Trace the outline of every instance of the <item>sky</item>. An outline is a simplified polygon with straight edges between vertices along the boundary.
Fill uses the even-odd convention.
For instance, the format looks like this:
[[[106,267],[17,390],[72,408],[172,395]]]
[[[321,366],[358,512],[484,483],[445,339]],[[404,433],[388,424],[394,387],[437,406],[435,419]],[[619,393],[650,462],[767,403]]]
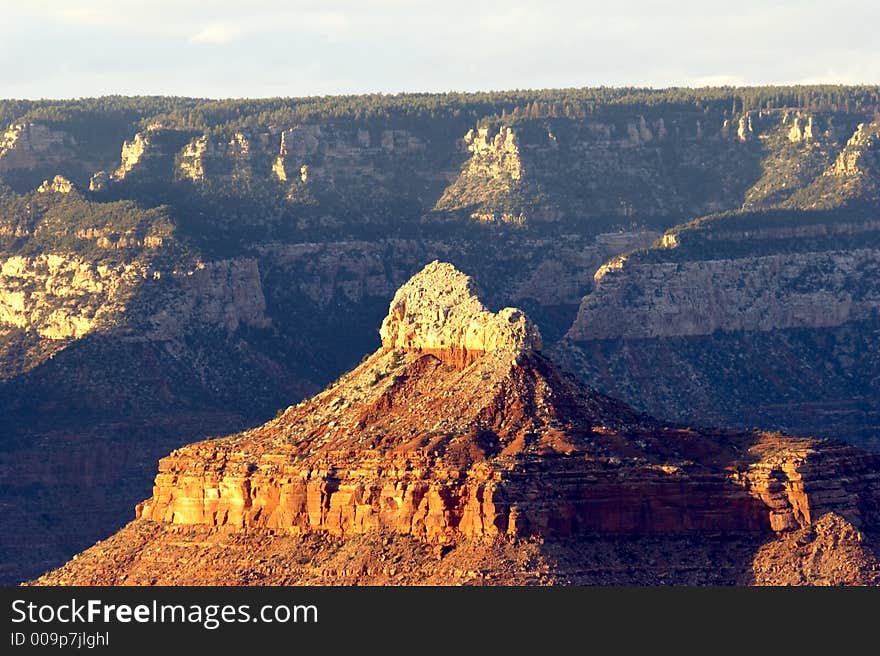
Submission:
[[[660,1],[519,0],[151,0],[0,0],[0,98],[66,98],[118,94],[149,94],[225,98],[371,93],[458,91],[595,86],[689,86],[816,83],[880,84],[880,3],[876,0],[742,0]]]

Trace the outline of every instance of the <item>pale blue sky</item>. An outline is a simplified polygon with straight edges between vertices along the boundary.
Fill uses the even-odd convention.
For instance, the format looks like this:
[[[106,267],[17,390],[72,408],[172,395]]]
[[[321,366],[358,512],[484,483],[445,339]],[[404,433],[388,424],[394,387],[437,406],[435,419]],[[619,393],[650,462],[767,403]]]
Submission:
[[[437,0],[433,2],[398,0],[155,0],[148,2],[121,0],[0,0],[0,98],[72,97],[111,94],[164,94],[219,97],[289,96],[373,92],[475,90],[610,85],[667,86],[790,83],[880,83],[880,4],[877,0],[807,1],[702,0],[698,2],[530,0]]]

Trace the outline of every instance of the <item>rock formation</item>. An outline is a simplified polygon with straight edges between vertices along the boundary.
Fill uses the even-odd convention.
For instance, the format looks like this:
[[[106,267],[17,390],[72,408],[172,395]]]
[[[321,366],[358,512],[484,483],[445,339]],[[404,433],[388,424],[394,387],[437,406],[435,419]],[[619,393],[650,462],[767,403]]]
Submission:
[[[472,208],[471,217],[487,222],[521,223],[525,221],[525,207],[509,206],[507,199],[520,185],[525,173],[516,133],[509,127],[502,126],[496,134],[491,135],[487,126],[469,130],[463,139],[463,145],[472,155],[463,167],[457,179],[444,193],[435,206],[435,210],[446,211]],[[477,196],[472,195],[476,180],[480,180]]]
[[[880,199],[880,118],[870,123],[860,123],[844,147],[825,171],[808,185],[794,193],[786,202],[787,206],[805,209],[824,209],[837,207],[854,202],[863,202],[877,203]]]
[[[503,350],[511,352],[515,357],[542,349],[542,340],[537,327],[517,308],[505,308],[497,313],[488,312],[478,298],[472,280],[449,264],[434,261],[399,289],[392,300],[391,309],[381,326],[380,335],[384,349],[402,349],[434,354],[442,360],[465,366],[488,352]]]
[[[147,154],[152,144],[152,139],[149,132],[139,132],[134,135],[133,139],[124,143],[121,152],[121,161],[118,168],[112,173],[111,177],[116,180],[124,179],[127,174],[140,164]]]
[[[179,168],[182,176],[194,181],[198,181],[204,178],[205,172],[203,158],[208,150],[208,139],[204,135],[189,142],[181,153]]]
[[[585,296],[566,341],[553,351],[589,384],[636,405],[640,409],[668,420],[752,427],[757,425],[836,436],[866,445],[877,444],[878,410],[873,357],[877,335],[877,319],[880,308],[880,225],[873,210],[839,209],[807,213],[763,212],[709,216],[668,232],[653,247],[612,259],[596,271],[594,290]],[[863,368],[855,378],[843,372],[855,361]],[[674,374],[654,379],[651,373],[659,368]]]
[[[57,340],[80,337],[122,311],[126,295],[143,275],[143,267],[136,264],[95,266],[76,258],[69,258],[54,254],[33,257],[14,256],[0,261],[0,324],[31,330],[48,339]]]
[[[62,130],[53,129],[45,124],[32,122],[13,123],[0,138],[0,172],[13,169],[25,169],[34,168],[45,162],[51,162],[56,163],[71,153],[70,146],[75,143],[71,137]]]
[[[814,138],[813,129],[814,131],[814,116],[803,117],[798,114],[793,119],[791,127],[788,132],[788,139],[792,142],[797,143],[803,141],[808,141]]]
[[[471,280],[447,264],[433,262],[396,293],[382,328],[383,347],[322,393],[287,410],[260,428],[182,448],[161,460],[152,497],[139,505],[135,522],[36,583],[42,584],[247,582],[266,583],[400,582],[399,570],[406,582],[459,582],[479,576],[483,582],[725,583],[880,583],[874,551],[859,536],[880,526],[880,457],[838,443],[754,432],[706,432],[663,425],[583,386],[557,371],[542,354],[539,334],[518,309],[490,314],[476,297]],[[354,569],[325,568],[337,551],[362,550]],[[597,578],[599,553],[606,552],[606,566],[628,547],[633,553],[629,567],[608,568]],[[690,566],[660,566],[651,558],[677,551]],[[160,553],[170,552],[180,565],[169,569]],[[302,564],[309,561],[324,568],[322,576]],[[807,561],[821,548],[823,563]],[[468,353],[468,358],[445,358],[447,353]]]
[[[133,174],[140,179],[169,181],[175,177],[174,163],[176,156],[180,151],[185,150],[182,159],[185,168],[187,163],[200,148],[191,141],[192,131],[165,128],[159,123],[155,123],[136,133],[131,139],[124,141],[121,150],[119,164],[108,176],[104,171],[97,172],[91,179],[95,190],[101,190],[108,179],[117,184],[129,180]]]
[[[74,186],[72,182],[66,178],[60,175],[56,175],[51,182],[47,180],[44,181],[37,190],[40,193],[54,192],[57,193],[69,193],[74,190]]]
[[[854,293],[860,282],[880,271],[880,251],[871,248],[846,251],[829,251],[817,253],[789,253],[726,259],[639,263],[636,258],[615,260],[597,270],[595,291],[584,299],[575,322],[567,335],[575,341],[621,338],[632,339],[672,336],[709,335],[719,330],[773,331],[781,329],[831,327],[872,317],[880,308],[880,289],[870,288]],[[816,271],[828,271],[824,284],[811,288],[805,284]]]

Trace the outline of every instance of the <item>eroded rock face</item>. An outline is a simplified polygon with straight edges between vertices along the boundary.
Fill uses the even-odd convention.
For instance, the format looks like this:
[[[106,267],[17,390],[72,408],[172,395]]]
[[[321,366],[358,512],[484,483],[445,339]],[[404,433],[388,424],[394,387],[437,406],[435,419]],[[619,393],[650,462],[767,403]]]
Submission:
[[[265,313],[266,305],[261,283],[257,261],[246,257],[199,264],[193,270],[166,274],[163,278],[176,288],[165,295],[162,307],[156,309],[148,319],[153,328],[147,333],[147,338],[161,340],[172,339],[186,331],[188,326],[194,323],[219,327],[231,334],[241,327],[266,328],[271,324]]]
[[[521,310],[506,307],[497,313],[490,313],[478,299],[474,282],[450,264],[434,261],[399,289],[392,301],[388,316],[383,321],[380,331],[383,347],[387,349],[400,349],[437,354],[441,358],[465,365],[486,352],[505,350],[515,356],[532,351],[540,351],[542,347],[540,332]]]
[[[191,140],[185,145],[178,158],[178,167],[179,175],[194,182],[201,182],[209,175],[219,178],[229,178],[241,168],[245,174],[249,173],[250,158],[253,150],[258,150],[264,136],[268,142],[268,134],[257,134],[257,148],[255,149],[250,136],[237,131],[231,137],[223,138],[202,135]]]
[[[822,174],[806,187],[793,195],[787,203],[788,206],[806,209],[832,208],[853,200],[875,202],[880,200],[880,133],[880,119],[872,122],[860,124],[833,161]]]
[[[93,190],[100,191],[108,181],[119,183],[127,180],[133,175],[147,179],[170,181],[174,176],[174,163],[176,155],[182,151],[186,151],[180,157],[186,175],[186,166],[192,164],[193,155],[198,155],[199,144],[189,141],[193,132],[166,128],[156,123],[137,133],[129,140],[124,141],[121,149],[119,166],[108,176],[97,174],[92,178]],[[199,165],[194,165],[190,173],[199,173]]]
[[[0,138],[0,171],[35,167],[42,162],[53,162],[70,154],[67,146],[73,143],[72,138],[63,131],[53,129],[44,124],[28,122],[12,124]]]
[[[787,211],[779,221],[763,213],[705,219],[666,233],[653,247],[611,259],[597,270],[593,292],[585,296],[568,335],[570,341],[553,352],[586,383],[624,400],[653,415],[672,421],[746,427],[761,426],[799,433],[832,436],[876,449],[876,358],[877,314],[880,309],[880,223],[874,213],[838,210],[791,216]],[[859,374],[849,373],[850,363],[858,363]],[[789,140],[783,133],[774,138]]]
[[[124,142],[121,152],[121,161],[119,167],[112,173],[112,178],[116,180],[121,180],[138,165],[148,154],[152,141],[151,137],[149,133],[139,132],[129,141]]]
[[[33,331],[50,340],[78,338],[97,330],[109,330],[122,325],[133,294],[144,284],[162,285],[162,302],[155,307],[138,308],[146,315],[142,319],[150,328],[138,339],[165,340],[177,338],[194,324],[217,326],[230,333],[242,326],[264,328],[269,325],[256,261],[251,259],[217,261],[195,267],[191,270],[163,272],[140,260],[124,263],[98,264],[65,254],[50,254],[33,257],[15,256],[0,261],[0,324]],[[98,244],[107,238],[97,234]]]
[[[496,134],[491,135],[486,127],[468,131],[462,142],[471,156],[462,168],[458,177],[437,202],[435,210],[457,210],[466,208],[475,201],[483,203],[490,201],[486,207],[472,212],[471,217],[486,222],[524,223],[526,219],[522,211],[514,209],[499,211],[491,207],[493,199],[506,197],[520,184],[525,174],[517,135],[511,127],[502,126]],[[481,188],[477,197],[473,197],[472,187],[477,179]]]
[[[880,269],[880,252],[875,249],[817,253],[793,253],[725,259],[717,258],[696,261],[642,263],[632,258],[612,260],[597,271],[595,292],[585,298],[568,336],[576,341],[616,338],[634,339],[655,337],[708,335],[718,330],[750,330],[765,331],[803,327],[829,327],[870,317],[880,306],[880,290],[861,282],[873,278]]]
[[[43,182],[37,190],[40,193],[46,193],[50,192],[67,194],[74,190],[73,182],[60,175],[56,175],[52,181],[46,180]]]
[[[74,257],[58,254],[48,254],[34,257],[14,256],[0,261],[0,323],[35,331],[44,338],[56,340],[81,337],[102,325],[107,325],[123,311],[127,295],[146,275],[146,267],[140,263],[99,265]]]

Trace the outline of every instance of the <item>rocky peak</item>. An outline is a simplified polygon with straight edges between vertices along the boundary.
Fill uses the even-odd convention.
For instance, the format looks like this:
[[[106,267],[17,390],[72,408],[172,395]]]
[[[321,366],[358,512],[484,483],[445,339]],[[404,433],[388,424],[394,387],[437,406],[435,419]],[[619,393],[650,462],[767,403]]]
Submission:
[[[185,147],[181,154],[179,166],[182,176],[190,179],[194,181],[198,181],[204,179],[204,165],[203,158],[209,149],[209,142],[206,136],[203,135],[190,141]]]
[[[384,349],[399,349],[432,353],[444,360],[463,368],[485,353],[495,351],[510,351],[513,356],[542,349],[542,339],[537,327],[520,309],[507,307],[494,314],[487,310],[478,297],[478,290],[470,277],[460,272],[451,264],[434,261],[414,276],[397,291],[391,303],[389,311],[381,326],[380,333]]]

